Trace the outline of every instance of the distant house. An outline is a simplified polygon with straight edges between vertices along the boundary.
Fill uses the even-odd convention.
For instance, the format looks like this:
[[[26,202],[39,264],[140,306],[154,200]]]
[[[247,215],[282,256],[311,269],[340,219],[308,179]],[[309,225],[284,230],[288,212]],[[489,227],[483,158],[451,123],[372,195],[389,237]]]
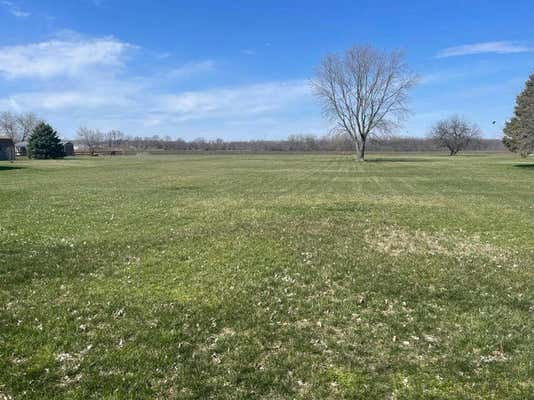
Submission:
[[[27,156],[28,154],[28,150],[27,152],[28,146],[28,142],[24,141],[23,142],[19,142],[15,144],[15,149],[17,157],[18,156]]]
[[[15,158],[15,148],[13,140],[10,138],[0,138],[0,160],[4,160],[13,161]]]

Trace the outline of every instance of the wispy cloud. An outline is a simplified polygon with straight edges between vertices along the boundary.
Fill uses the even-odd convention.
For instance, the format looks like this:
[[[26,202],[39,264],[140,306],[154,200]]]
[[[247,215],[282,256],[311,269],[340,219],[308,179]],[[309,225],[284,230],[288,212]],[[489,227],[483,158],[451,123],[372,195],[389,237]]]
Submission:
[[[429,70],[421,75],[420,82],[421,85],[439,85],[447,83],[448,84],[455,82],[470,81],[474,79],[482,79],[497,75],[505,70],[508,73],[514,73],[517,71],[513,68],[506,68],[493,62],[489,62],[486,60],[479,60],[470,64],[469,68],[465,68],[463,65],[458,67],[434,69]]]
[[[471,55],[488,53],[499,54],[506,54],[530,52],[534,50],[533,49],[520,42],[506,41],[495,41],[493,42],[485,42],[451,47],[441,50],[437,55],[438,58],[454,57],[459,56]]]
[[[90,125],[103,129],[118,128],[123,129],[131,134],[148,134],[152,132],[167,134],[177,134],[191,138],[198,136],[227,137],[234,135],[264,135],[268,137],[284,136],[305,130],[315,132],[321,127],[321,122],[302,114],[302,107],[307,108],[316,106],[311,98],[308,80],[300,80],[265,82],[257,84],[183,92],[177,91],[160,92],[159,88],[163,82],[153,82],[147,85],[138,85],[116,78],[105,84],[92,85],[86,84],[75,86],[65,90],[53,91],[44,90],[19,93],[0,99],[0,109],[10,109],[18,111],[32,110],[53,122],[62,121],[63,126],[69,127],[63,133],[68,135],[75,131],[77,125]]]
[[[216,69],[216,65],[215,61],[211,60],[201,60],[203,61],[189,62],[176,68],[170,70],[167,74],[168,78],[180,79],[187,78],[198,74],[202,74],[212,72]]]
[[[222,88],[163,95],[156,99],[155,108],[158,112],[170,113],[182,119],[195,119],[219,117],[260,115],[271,112],[302,101],[310,95],[309,83],[304,80],[295,80],[291,81],[271,82],[227,88]]]
[[[29,17],[32,14],[19,8],[19,6],[14,3],[14,2],[6,0],[4,0],[0,2],[0,3],[9,13],[16,17],[21,18]]]
[[[27,78],[34,78],[45,79],[65,75],[75,76],[90,68],[101,66],[115,67],[123,65],[128,52],[135,47],[112,37],[93,38],[89,39],[62,35],[64,36],[43,42],[17,46],[9,46],[0,48],[0,74],[10,79]]]
[[[305,80],[280,81],[222,88],[217,88],[195,91],[160,93],[154,86],[139,84],[134,84],[118,79],[113,79],[106,82],[99,81],[98,85],[81,84],[68,90],[58,91],[34,91],[15,94],[3,99],[3,105],[16,106],[17,109],[42,109],[58,111],[76,108],[94,109],[102,107],[102,112],[106,112],[104,108],[115,107],[136,108],[144,112],[177,117],[182,120],[234,116],[243,116],[258,115],[281,109],[292,104],[297,104],[310,97],[309,83]]]
[[[57,91],[28,92],[14,95],[7,99],[4,99],[0,104],[8,105],[18,110],[38,110],[53,111],[79,109],[91,110],[122,106],[126,107],[130,106],[134,103],[122,94],[124,93],[116,93],[114,97],[108,93],[96,90],[92,92],[88,90],[75,90]]]

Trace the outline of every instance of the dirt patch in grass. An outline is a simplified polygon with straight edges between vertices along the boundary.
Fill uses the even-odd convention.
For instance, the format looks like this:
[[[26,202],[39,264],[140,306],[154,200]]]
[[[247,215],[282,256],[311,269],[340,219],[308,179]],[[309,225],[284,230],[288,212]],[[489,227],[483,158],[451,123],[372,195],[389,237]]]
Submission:
[[[417,255],[426,255],[430,257],[436,255],[450,256],[458,258],[467,257],[480,257],[488,259],[495,262],[508,262],[513,255],[511,251],[499,247],[492,244],[481,241],[479,237],[475,236],[467,237],[444,232],[438,233],[430,233],[419,230],[410,230],[397,225],[386,227],[368,229],[365,234],[365,241],[368,247],[393,257],[404,256],[412,254]]]

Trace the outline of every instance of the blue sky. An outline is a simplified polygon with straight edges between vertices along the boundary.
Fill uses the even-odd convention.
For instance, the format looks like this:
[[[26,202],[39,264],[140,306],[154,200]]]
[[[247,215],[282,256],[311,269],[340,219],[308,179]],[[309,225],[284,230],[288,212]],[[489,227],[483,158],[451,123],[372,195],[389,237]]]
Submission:
[[[326,134],[330,129],[309,89],[309,79],[323,55],[357,44],[369,44],[381,49],[404,49],[411,69],[420,75],[420,84],[412,92],[410,103],[413,114],[396,134],[422,136],[437,119],[456,113],[466,116],[479,124],[487,137],[500,137],[503,124],[511,115],[515,98],[534,67],[534,3],[530,0],[499,1],[463,0],[364,1],[260,0],[161,0],[155,1],[127,0],[0,0],[0,110],[33,111],[53,124],[64,138],[74,138],[78,126],[121,130],[130,135],[156,135],[186,138],[275,139],[294,134]]]

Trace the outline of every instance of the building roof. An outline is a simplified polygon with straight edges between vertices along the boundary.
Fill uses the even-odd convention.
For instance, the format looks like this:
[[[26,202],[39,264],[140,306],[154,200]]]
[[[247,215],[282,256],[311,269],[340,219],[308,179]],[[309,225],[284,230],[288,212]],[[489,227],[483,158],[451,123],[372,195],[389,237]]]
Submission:
[[[0,144],[7,144],[14,145],[14,143],[12,139],[10,138],[4,137],[0,137]]]

